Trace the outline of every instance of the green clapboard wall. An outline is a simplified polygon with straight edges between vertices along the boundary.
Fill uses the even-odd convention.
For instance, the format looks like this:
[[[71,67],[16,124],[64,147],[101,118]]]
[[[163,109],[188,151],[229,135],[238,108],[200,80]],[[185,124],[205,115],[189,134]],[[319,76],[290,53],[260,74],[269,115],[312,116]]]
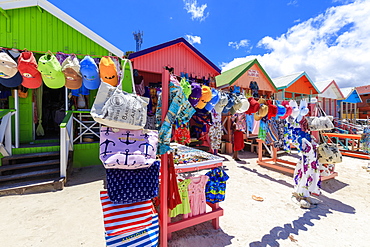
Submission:
[[[0,12],[0,47],[23,49],[27,49],[31,51],[37,51],[46,52],[49,50],[55,53],[59,51],[66,53],[85,54],[103,56],[110,54],[107,50],[54,16],[42,9],[36,6],[17,9],[7,10],[5,12],[10,18],[10,31],[7,27],[7,19]]]

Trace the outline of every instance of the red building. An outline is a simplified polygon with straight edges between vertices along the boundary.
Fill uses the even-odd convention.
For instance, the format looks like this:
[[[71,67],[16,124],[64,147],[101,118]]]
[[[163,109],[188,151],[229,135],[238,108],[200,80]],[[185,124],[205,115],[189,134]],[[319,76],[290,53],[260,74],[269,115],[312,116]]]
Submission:
[[[362,100],[362,103],[357,103],[357,106],[359,110],[359,118],[361,119],[365,119],[368,117],[370,117],[370,85],[368,85],[364,86],[356,87],[357,91],[360,96]]]

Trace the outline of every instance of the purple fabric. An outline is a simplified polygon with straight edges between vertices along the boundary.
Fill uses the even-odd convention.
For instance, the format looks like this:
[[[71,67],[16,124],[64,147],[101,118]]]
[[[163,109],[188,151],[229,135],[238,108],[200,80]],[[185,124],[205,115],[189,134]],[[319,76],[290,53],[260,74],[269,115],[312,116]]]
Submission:
[[[156,158],[158,138],[158,132],[153,130],[134,130],[118,129],[102,126],[100,130],[100,158],[106,168],[127,169],[145,168],[153,164]]]
[[[192,92],[189,97],[188,99],[192,106],[195,107],[197,105],[202,94],[202,90],[201,86],[197,83],[196,82],[192,82],[191,85]]]
[[[55,55],[57,59],[60,64],[61,66],[63,62],[69,55],[70,54],[66,54],[61,52],[57,52]]]

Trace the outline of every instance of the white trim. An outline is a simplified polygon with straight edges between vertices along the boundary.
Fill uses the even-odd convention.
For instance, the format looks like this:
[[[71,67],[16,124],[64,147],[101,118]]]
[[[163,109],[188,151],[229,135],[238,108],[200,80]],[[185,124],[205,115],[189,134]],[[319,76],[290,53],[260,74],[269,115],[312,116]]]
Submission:
[[[85,26],[61,10],[49,2],[45,0],[0,0],[0,7],[4,9],[4,10],[22,8],[35,6],[39,6],[45,10],[65,23],[81,33],[101,46],[106,49],[113,54],[120,57],[124,56],[124,52],[119,49]]]

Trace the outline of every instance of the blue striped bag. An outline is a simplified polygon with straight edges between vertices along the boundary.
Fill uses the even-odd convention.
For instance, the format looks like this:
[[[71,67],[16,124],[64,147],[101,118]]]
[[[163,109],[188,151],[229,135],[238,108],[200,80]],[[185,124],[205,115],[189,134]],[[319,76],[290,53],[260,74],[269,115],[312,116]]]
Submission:
[[[137,231],[119,235],[115,236],[105,236],[106,240],[106,245],[109,247],[139,247],[137,246],[144,247],[152,247],[158,245],[159,229],[158,220],[158,216],[156,213],[152,218],[152,224],[148,227],[144,229]]]

